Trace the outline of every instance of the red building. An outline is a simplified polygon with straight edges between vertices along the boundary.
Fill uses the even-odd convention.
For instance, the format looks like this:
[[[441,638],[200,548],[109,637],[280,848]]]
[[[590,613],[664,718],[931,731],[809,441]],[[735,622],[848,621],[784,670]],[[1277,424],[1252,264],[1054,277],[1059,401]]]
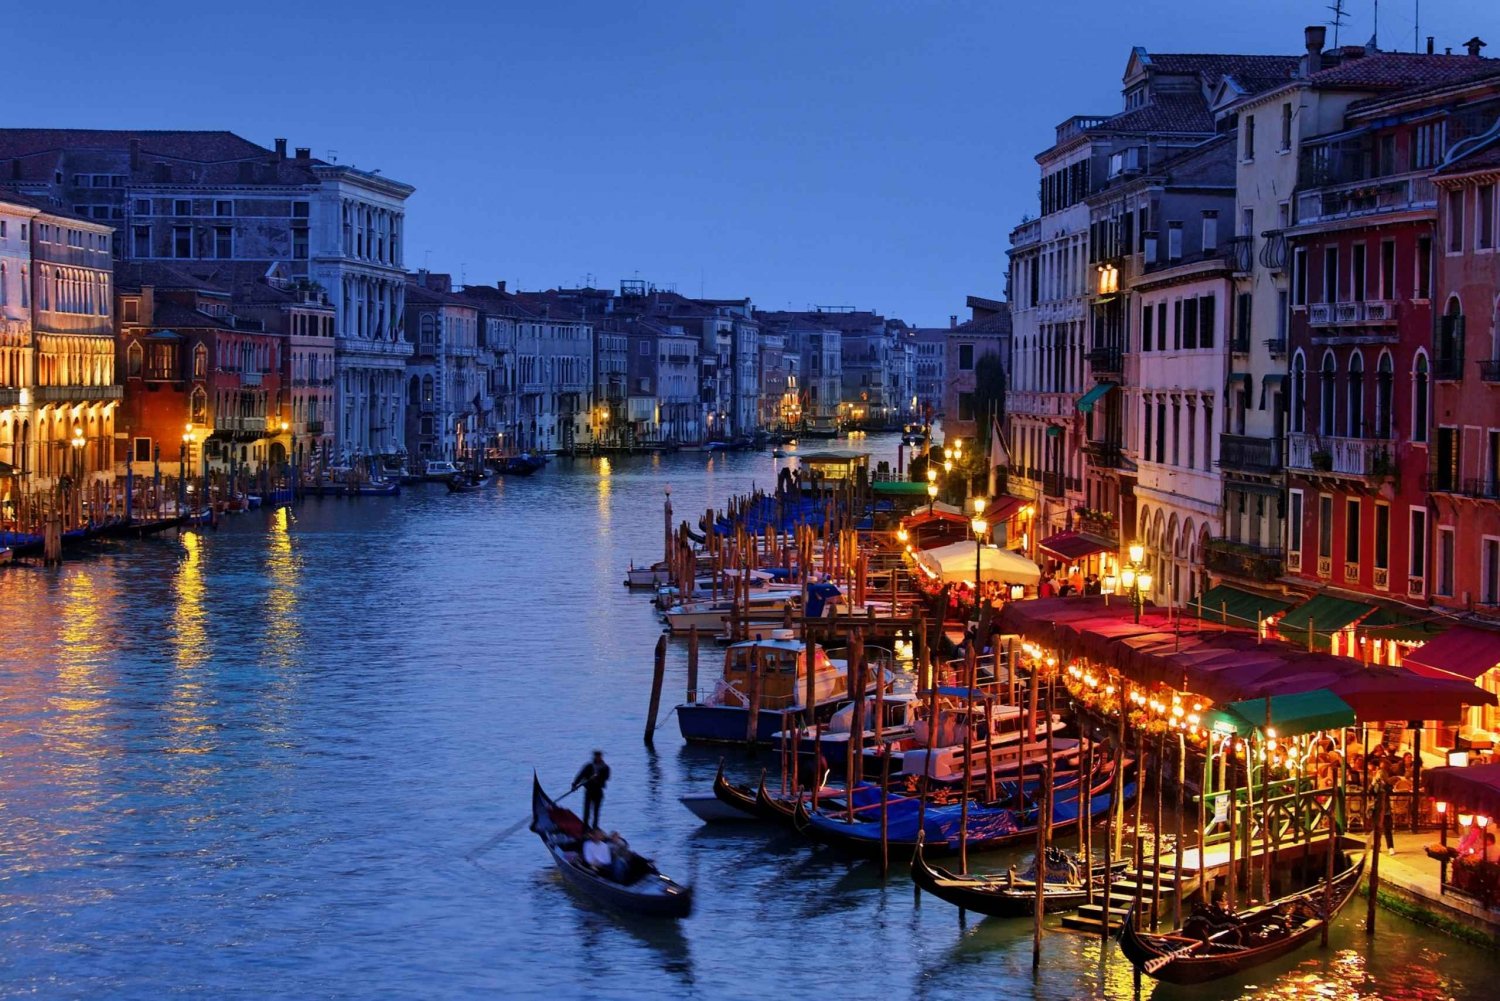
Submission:
[[[1443,439],[1431,415],[1435,384],[1461,375],[1452,355],[1433,352],[1434,315],[1443,309],[1436,289],[1438,260],[1446,260],[1437,225],[1439,198],[1433,175],[1455,144],[1494,121],[1495,113],[1474,103],[1490,85],[1462,81],[1500,75],[1494,60],[1438,58],[1406,87],[1349,105],[1340,132],[1303,142],[1291,229],[1290,406],[1287,570],[1292,578],[1351,592],[1348,596],[1388,597],[1413,606],[1425,606],[1434,590],[1428,474]],[[1420,637],[1386,607],[1348,605],[1318,626],[1338,652],[1385,663],[1396,659],[1395,644]],[[1423,616],[1414,608],[1409,617],[1413,624]]]
[[[289,437],[282,424],[288,422],[281,382],[284,334],[266,330],[264,321],[235,315],[231,293],[166,265],[122,264],[115,270],[120,322],[119,363],[125,388],[122,426],[129,441],[129,457],[135,463],[159,462],[164,473],[201,475],[205,469],[224,470],[232,466],[254,473],[267,463],[274,472],[287,462]]]

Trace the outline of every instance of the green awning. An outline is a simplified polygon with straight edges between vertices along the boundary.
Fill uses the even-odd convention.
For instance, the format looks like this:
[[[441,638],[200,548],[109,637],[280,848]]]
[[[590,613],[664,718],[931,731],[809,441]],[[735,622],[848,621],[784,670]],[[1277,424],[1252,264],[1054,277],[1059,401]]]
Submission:
[[[1211,588],[1191,600],[1186,609],[1188,614],[1199,617],[1206,621],[1254,629],[1259,621],[1291,608],[1292,602],[1258,594],[1221,584]]]
[[[1251,375],[1247,373],[1232,373],[1228,377],[1226,384],[1226,395],[1232,394],[1237,386],[1243,388],[1248,395],[1250,391],[1251,379]]]
[[[1118,384],[1114,382],[1106,381],[1098,383],[1080,398],[1076,405],[1078,411],[1085,413],[1091,412],[1097,402],[1101,399]]]
[[[1331,634],[1376,612],[1376,606],[1322,594],[1320,594],[1288,611],[1276,628],[1285,640],[1303,646],[1308,644],[1309,623],[1314,634],[1313,647],[1328,648]]]
[[[1272,392],[1281,390],[1286,378],[1284,374],[1272,374],[1262,377],[1262,391],[1259,409],[1266,410],[1268,395]]]
[[[898,481],[877,481],[872,484],[872,490],[876,495],[899,496],[920,496],[924,498],[927,496],[927,486],[926,482]]]
[[[1396,640],[1410,642],[1425,643],[1446,631],[1448,622],[1438,621],[1432,616],[1423,616],[1414,609],[1410,614],[1377,606],[1374,613],[1359,622],[1357,629],[1359,633],[1373,639]]]
[[[1355,721],[1354,711],[1344,700],[1326,689],[1309,692],[1270,696],[1270,725],[1277,737],[1288,737],[1353,725]],[[1210,730],[1220,733],[1232,733],[1241,737],[1262,735],[1267,721],[1266,699],[1252,699],[1232,703],[1214,709],[1205,714],[1204,723]]]

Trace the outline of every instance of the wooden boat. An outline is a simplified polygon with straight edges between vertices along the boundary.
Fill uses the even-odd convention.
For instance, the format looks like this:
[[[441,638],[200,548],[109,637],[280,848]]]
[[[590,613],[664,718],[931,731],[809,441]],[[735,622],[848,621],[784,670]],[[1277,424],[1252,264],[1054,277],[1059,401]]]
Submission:
[[[730,783],[724,774],[722,758],[713,785],[713,794],[721,802],[743,813],[745,820],[762,816],[757,807],[756,796],[754,791]]]
[[[534,456],[529,453],[522,453],[501,458],[493,462],[493,467],[497,473],[507,476],[529,476],[545,467],[547,460],[542,456]]]
[[[1122,952],[1138,970],[1157,979],[1176,984],[1202,983],[1239,973],[1291,953],[1320,935],[1325,922],[1334,919],[1358,888],[1365,861],[1365,854],[1334,877],[1331,887],[1320,881],[1314,886],[1237,914],[1238,942],[1221,930],[1206,942],[1179,929],[1159,935],[1136,930],[1132,920],[1126,919],[1119,935]]]
[[[932,865],[925,859],[923,839],[920,834],[910,868],[913,881],[921,890],[966,910],[997,917],[1029,917],[1034,914],[1036,891],[1035,877],[1017,877],[1013,870],[1005,875],[959,875]],[[1106,867],[1095,863],[1087,880],[1065,876],[1054,880],[1053,869],[1050,865],[1042,886],[1044,913],[1058,913],[1074,909],[1088,901],[1091,880],[1094,899],[1102,901],[1106,895]],[[1128,861],[1121,859],[1110,867],[1116,871],[1127,869]]]
[[[466,471],[451,476],[445,481],[448,489],[452,493],[475,492],[486,486],[489,480],[488,475],[476,474],[471,471]]]
[[[650,861],[629,851],[625,879],[615,879],[584,863],[581,854],[582,840],[588,832],[580,819],[571,811],[556,804],[544,791],[534,775],[533,794],[533,819],[531,828],[547,847],[564,878],[579,891],[602,903],[631,913],[655,917],[680,918],[688,916],[692,906],[692,890],[675,882],[658,872]]]

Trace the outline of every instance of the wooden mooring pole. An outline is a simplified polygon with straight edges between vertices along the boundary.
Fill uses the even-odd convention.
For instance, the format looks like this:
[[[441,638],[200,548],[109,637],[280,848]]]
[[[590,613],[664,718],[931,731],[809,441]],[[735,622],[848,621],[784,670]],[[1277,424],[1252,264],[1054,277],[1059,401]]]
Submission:
[[[664,632],[659,638],[655,649],[652,686],[644,735],[644,742],[648,748],[655,748],[653,739],[656,726],[664,680],[667,642],[667,636]]]

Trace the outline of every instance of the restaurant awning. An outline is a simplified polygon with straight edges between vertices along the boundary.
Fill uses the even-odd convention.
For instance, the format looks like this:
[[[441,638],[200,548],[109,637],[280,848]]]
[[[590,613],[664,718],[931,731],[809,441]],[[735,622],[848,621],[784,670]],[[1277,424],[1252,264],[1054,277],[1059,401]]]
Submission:
[[[1459,767],[1447,766],[1424,769],[1423,774],[1430,779],[1433,798],[1452,804],[1454,812],[1474,813],[1493,818],[1500,817],[1500,763]]]
[[[1496,696],[1464,680],[1427,677],[1404,669],[1379,666],[1363,667],[1351,662],[1340,678],[1327,686],[1352,706],[1362,722],[1426,720],[1454,722],[1460,719],[1466,706],[1495,704]]]
[[[1098,383],[1078,400],[1076,406],[1078,411],[1084,413],[1091,412],[1097,402],[1103,398],[1108,392],[1116,387],[1117,383],[1108,381]]]
[[[1277,737],[1287,737],[1352,725],[1355,721],[1355,712],[1344,700],[1326,689],[1301,693],[1271,696],[1269,700],[1269,724]],[[1267,725],[1267,700],[1262,698],[1234,702],[1210,711],[1203,718],[1209,730],[1245,737],[1262,733]]]
[[[1030,502],[1026,500],[1008,495],[1004,495],[992,500],[985,510],[984,517],[993,525],[997,525],[1008,520]]]
[[[900,524],[908,529],[915,528],[934,523],[946,523],[967,525],[969,519],[960,513],[950,510],[945,507],[934,506],[931,511],[924,507],[913,513],[902,518]]]
[[[1291,607],[1292,602],[1246,591],[1228,585],[1220,584],[1192,598],[1185,610],[1189,614],[1200,618],[1206,621],[1248,628],[1256,628],[1259,622]]]
[[[902,496],[927,497],[927,487],[926,483],[911,481],[888,480],[874,482],[871,487],[874,494],[889,496]]]
[[[974,581],[977,560],[984,580],[1011,584],[1036,585],[1040,579],[1040,570],[1035,563],[1019,554],[992,546],[977,547],[973,542],[959,542],[914,554],[917,562],[930,576],[945,581]]]
[[[1419,674],[1434,677],[1455,677],[1473,682],[1488,671],[1500,665],[1500,632],[1466,626],[1457,626],[1407,654],[1403,662],[1405,667]]]
[[[1327,646],[1330,634],[1362,619],[1375,611],[1375,606],[1319,593],[1307,601],[1291,609],[1277,625],[1278,634],[1288,641],[1301,646],[1308,645],[1309,628],[1314,634],[1312,641],[1314,646]]]
[[[1427,615],[1417,610],[1394,610],[1382,606],[1376,608],[1374,613],[1360,621],[1357,627],[1359,633],[1373,639],[1396,640],[1412,643],[1425,643],[1443,634],[1448,629],[1448,623],[1432,615]]]
[[[1096,554],[1113,550],[1116,546],[1115,542],[1084,532],[1065,532],[1053,534],[1039,543],[1040,547],[1058,558],[1069,561],[1077,560]]]

